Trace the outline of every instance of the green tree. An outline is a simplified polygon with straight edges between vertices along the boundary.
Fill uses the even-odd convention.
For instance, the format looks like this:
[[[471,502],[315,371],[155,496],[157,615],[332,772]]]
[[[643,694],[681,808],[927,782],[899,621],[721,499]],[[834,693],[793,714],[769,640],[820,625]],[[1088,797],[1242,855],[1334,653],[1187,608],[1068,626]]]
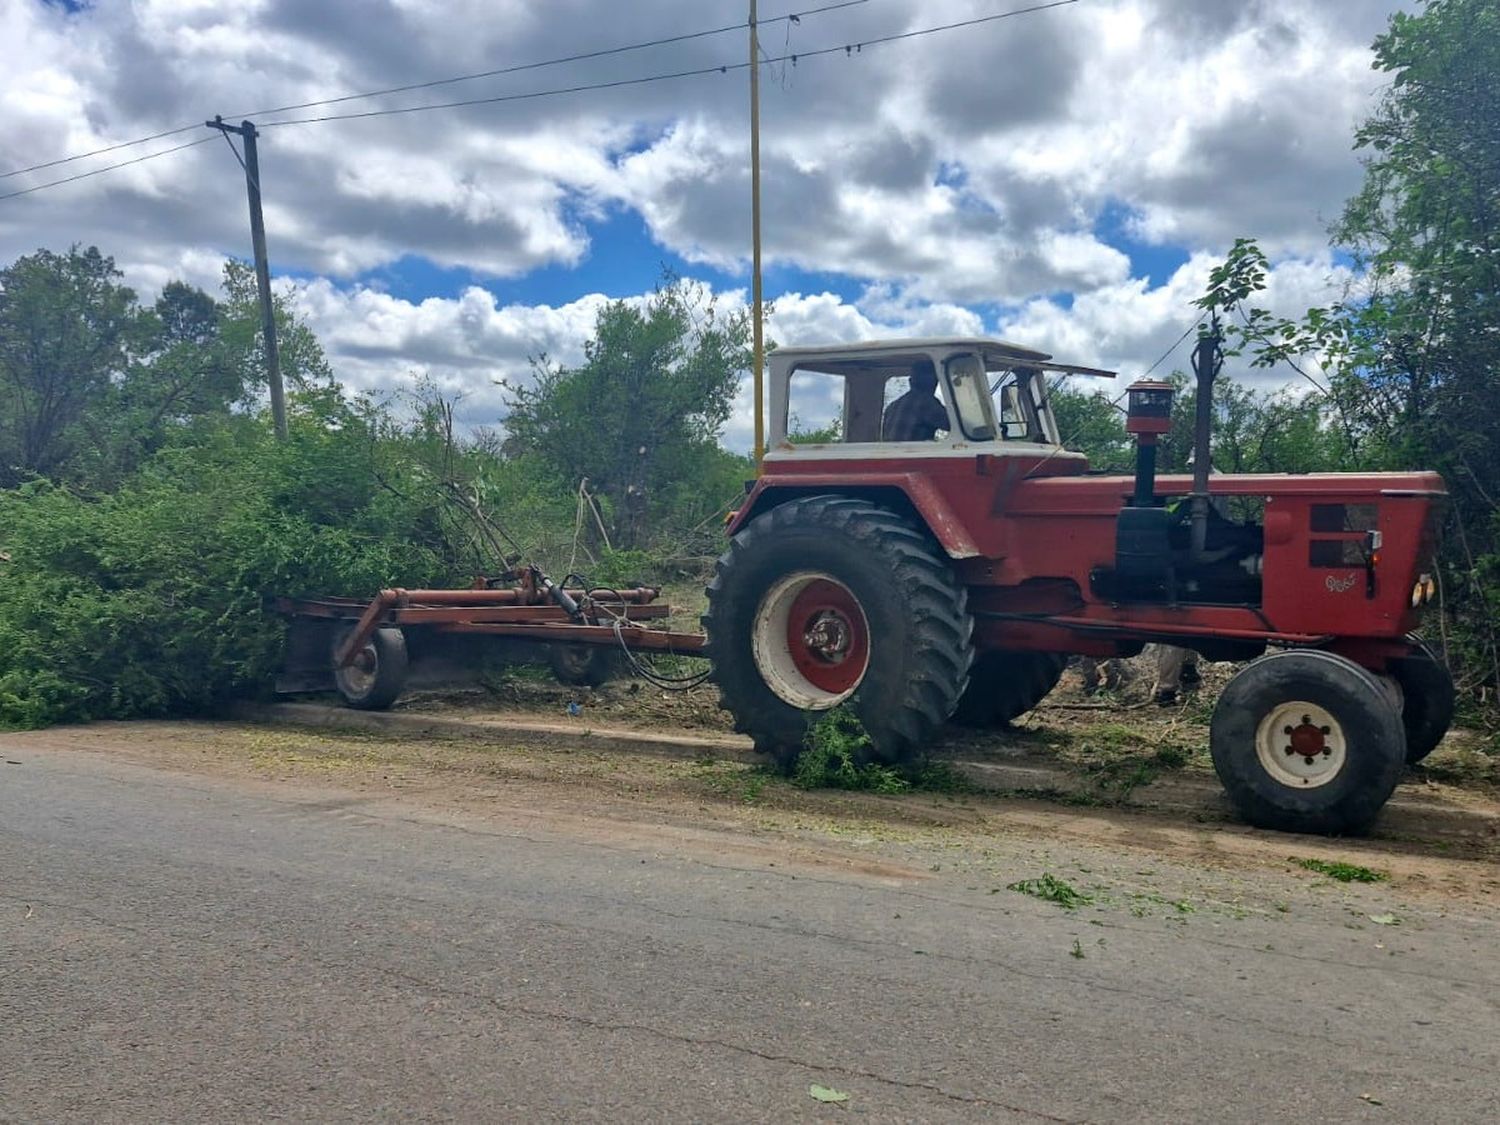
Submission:
[[[1355,467],[1347,464],[1342,433],[1323,396],[1290,389],[1259,391],[1222,373],[1214,382],[1211,440],[1212,467],[1218,473],[1304,473],[1334,471]],[[1196,388],[1179,372],[1169,378],[1179,388],[1173,404],[1171,431],[1160,442],[1159,464],[1165,472],[1190,472],[1197,399]]]
[[[1049,400],[1056,418],[1061,439],[1068,448],[1085,453],[1091,469],[1115,472],[1131,472],[1134,462],[1134,444],[1124,427],[1124,414],[1103,391],[1088,393],[1063,386],[1049,393]]]
[[[0,487],[38,476],[94,490],[110,490],[165,442],[172,427],[247,404],[265,381],[261,367],[260,320],[252,273],[240,263],[229,263],[225,272],[225,303],[181,281],[169,282],[151,308],[142,308],[111,259],[94,248],[74,248],[64,255],[45,250],[21,258],[0,273]],[[284,363],[294,387],[330,386],[332,376],[317,340],[282,304],[277,315],[286,344]]]
[[[43,250],[21,258],[0,272],[0,486],[12,486],[27,477],[65,475],[76,460],[98,445],[111,415],[106,404],[128,372],[144,325],[134,292],[117,281],[121,276],[113,261],[94,248],[73,247],[66,255]]]
[[[222,331],[228,353],[237,365],[239,378],[248,386],[265,387],[264,356],[261,309],[253,264],[237,259],[228,259],[223,270]],[[284,294],[273,291],[273,313],[276,324],[279,365],[287,385],[293,388],[331,385],[335,379],[320,343],[310,328],[295,316]]]
[[[1316,379],[1312,366],[1326,373],[1327,396],[1353,463],[1379,467],[1429,467],[1442,471],[1452,498],[1451,533],[1444,544],[1445,606],[1469,683],[1500,685],[1500,641],[1492,621],[1500,612],[1500,395],[1500,126],[1500,6],[1492,0],[1425,0],[1416,14],[1398,13],[1374,44],[1375,68],[1390,77],[1378,108],[1356,133],[1355,145],[1365,156],[1365,180],[1333,230],[1335,244],[1350,252],[1360,270],[1359,290],[1331,307],[1311,309],[1298,320],[1275,317],[1249,303],[1263,285],[1268,262],[1253,242],[1241,239],[1213,278],[1201,306],[1223,312],[1235,344],[1262,367],[1288,362]]]
[[[626,550],[644,546],[649,533],[688,490],[712,511],[729,497],[709,493],[702,471],[721,462],[716,440],[729,415],[742,372],[749,366],[749,317],[743,312],[724,314],[692,284],[669,275],[644,304],[614,301],[600,310],[581,365],[571,368],[551,365],[544,357],[535,364],[533,384],[509,386],[508,451],[533,457],[559,481],[574,489],[582,478],[604,500],[612,546]]]

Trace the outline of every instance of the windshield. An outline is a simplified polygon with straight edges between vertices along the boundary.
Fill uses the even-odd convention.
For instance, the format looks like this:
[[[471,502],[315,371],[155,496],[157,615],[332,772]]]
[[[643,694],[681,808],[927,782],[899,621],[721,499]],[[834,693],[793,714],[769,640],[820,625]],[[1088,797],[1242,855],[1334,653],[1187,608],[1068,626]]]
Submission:
[[[1015,366],[990,370],[989,374],[995,414],[999,422],[1001,439],[1042,444],[1058,444],[1058,438],[1047,397],[1047,386],[1044,372],[1034,367]]]

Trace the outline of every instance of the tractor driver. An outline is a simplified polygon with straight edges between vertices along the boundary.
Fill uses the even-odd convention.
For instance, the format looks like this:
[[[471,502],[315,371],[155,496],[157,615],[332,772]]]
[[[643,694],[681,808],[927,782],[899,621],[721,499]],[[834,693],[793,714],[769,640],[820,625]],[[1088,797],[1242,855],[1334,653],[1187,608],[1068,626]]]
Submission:
[[[882,418],[882,441],[928,441],[935,437],[938,431],[945,431],[950,427],[946,409],[936,396],[937,376],[931,361],[923,360],[913,365],[909,379],[910,389],[887,407]]]

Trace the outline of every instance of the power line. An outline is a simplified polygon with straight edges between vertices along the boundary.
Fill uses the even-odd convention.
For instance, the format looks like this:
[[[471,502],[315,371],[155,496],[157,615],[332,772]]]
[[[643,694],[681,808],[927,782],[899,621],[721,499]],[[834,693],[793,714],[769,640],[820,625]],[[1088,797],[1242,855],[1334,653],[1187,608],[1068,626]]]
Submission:
[[[1162,363],[1166,361],[1199,325],[1201,318],[1194,320],[1182,334],[1144,373],[1141,377],[1143,379],[1149,377]],[[1119,401],[1118,397],[1115,401]]]
[[[625,79],[544,90],[387,109],[268,121],[262,124],[262,128],[389,116],[420,112],[536,99],[567,94],[611,89],[748,69],[752,63],[744,61]],[[765,58],[759,65],[790,60],[795,66],[798,61],[842,52],[848,56],[861,53],[865,48],[978,25],[1076,4],[1079,0],[1051,0],[1053,1],[996,14],[854,42]]]
[[[261,128],[388,116],[425,111],[544,98],[566,94],[617,88],[747,69],[751,64],[747,61],[620,80],[450,102],[265,122]],[[866,48],[983,24],[1072,5],[1079,0],[1052,0],[1046,3],[951,23],[764,59],[762,64],[816,58],[841,52],[851,57]],[[0,196],[0,201],[73,182],[173,153],[212,140],[205,138],[83,173]],[[864,0],[845,0],[844,6]]]
[[[257,117],[448,85],[626,53],[744,30],[742,22],[704,30],[544,60],[451,77],[230,115],[230,117]],[[1,173],[0,180],[96,156],[186,132],[200,127],[194,123],[131,140]],[[803,17],[865,4],[870,0],[840,0],[822,6],[759,21],[763,25],[781,22],[796,23]]]
[[[265,109],[253,113],[230,115],[250,117],[263,116],[436,87],[522,72],[579,61],[584,61],[731,33],[744,31],[746,24],[742,21],[733,24],[636,43],[451,77]],[[761,26],[783,22],[794,23],[804,17],[861,5],[870,0],[841,0],[821,6],[758,21]]]
[[[109,165],[72,176],[1,195],[0,200],[4,200],[88,178],[131,165],[137,164],[212,141],[214,137],[210,136],[151,153],[129,160]]]
[[[179,134],[197,128],[197,124],[167,130],[129,141],[121,142],[87,152],[73,155],[6,172],[0,174],[0,179],[5,179],[30,172],[42,170],[78,160],[104,154],[151,141]]]

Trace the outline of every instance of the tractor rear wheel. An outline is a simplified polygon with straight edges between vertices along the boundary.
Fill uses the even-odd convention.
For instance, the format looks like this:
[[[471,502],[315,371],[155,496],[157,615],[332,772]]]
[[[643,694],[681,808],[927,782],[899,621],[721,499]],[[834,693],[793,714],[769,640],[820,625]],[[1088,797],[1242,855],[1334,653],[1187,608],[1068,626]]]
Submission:
[[[1456,692],[1452,677],[1445,665],[1425,642],[1413,635],[1409,639],[1415,644],[1415,650],[1408,656],[1392,663],[1390,671],[1402,690],[1403,701],[1402,718],[1407,744],[1406,760],[1410,765],[1421,761],[1438,746],[1453,720],[1456,704]]]
[[[971,670],[969,686],[962,697],[953,717],[955,723],[972,727],[1002,727],[1021,715],[1031,710],[1054,689],[1068,660],[1062,654],[1022,651],[994,650],[977,655]]]
[[[400,628],[378,628],[356,655],[352,664],[344,667],[334,666],[334,678],[337,689],[347,705],[360,710],[384,710],[389,708],[401,694],[407,675],[408,655],[404,636]],[[335,632],[332,653],[334,661],[345,640],[353,629],[353,625]]]
[[[940,550],[908,519],[863,500],[829,495],[794,499],[754,519],[733,538],[707,591],[710,606],[702,619],[712,678],[737,727],[786,767],[796,759],[810,724],[822,713],[846,702],[871,739],[863,757],[890,765],[912,758],[949,718],[965,690],[973,654],[966,594]]]
[[[1296,650],[1273,653],[1248,664],[1226,685],[1213,714],[1209,744],[1215,768],[1231,800],[1245,820],[1260,828],[1330,835],[1366,832],[1395,788],[1405,765],[1406,738],[1395,706],[1377,678],[1354,662],[1324,651]]]

